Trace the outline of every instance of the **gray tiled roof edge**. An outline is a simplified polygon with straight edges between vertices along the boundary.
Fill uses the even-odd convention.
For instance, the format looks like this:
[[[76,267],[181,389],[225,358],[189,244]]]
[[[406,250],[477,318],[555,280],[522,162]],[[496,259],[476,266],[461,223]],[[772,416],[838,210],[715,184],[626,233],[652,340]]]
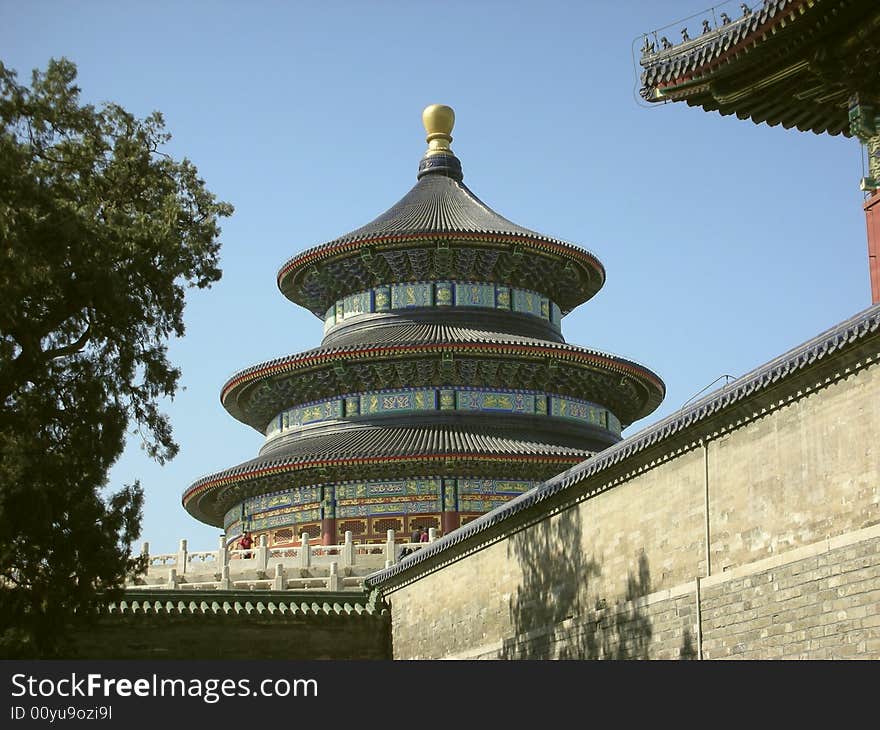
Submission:
[[[374,588],[445,550],[472,538],[523,511],[624,460],[784,379],[792,376],[831,354],[853,346],[880,331],[880,303],[863,311],[744,375],[728,385],[689,406],[606,449],[443,537],[397,564],[373,574],[365,579],[366,588]]]
[[[411,456],[443,455],[451,451],[471,452],[476,456],[482,454],[523,454],[552,457],[584,457],[587,450],[538,440],[530,440],[526,431],[509,437],[446,425],[412,426],[395,425],[388,427],[361,426],[348,429],[341,429],[328,435],[319,432],[312,440],[317,443],[304,453],[286,454],[270,454],[259,456],[227,469],[200,477],[185,490],[184,495],[209,481],[234,477],[259,469],[292,466],[310,460],[336,458],[377,458],[388,454]]]
[[[486,332],[470,332],[461,327],[457,340],[450,338],[433,340],[429,339],[374,343],[364,343],[336,346],[320,346],[304,351],[277,357],[248,367],[238,371],[227,378],[220,390],[222,403],[222,394],[231,388],[232,384],[236,381],[268,368],[287,365],[298,360],[356,354],[377,347],[392,349],[396,347],[432,346],[441,345],[452,347],[474,345],[494,345],[508,347],[541,347],[567,353],[607,358],[642,371],[662,382],[659,375],[649,368],[636,360],[616,354],[565,342],[557,342],[522,336],[509,336],[504,333]]]
[[[214,591],[199,593],[184,593],[177,591],[127,593],[124,598],[105,607],[100,611],[100,615],[107,616],[189,615],[214,616],[252,614],[265,618],[271,616],[282,618],[317,616],[380,616],[387,613],[387,607],[374,605],[366,594],[325,592],[310,594],[285,591],[277,592]]]
[[[443,176],[428,175],[420,179],[405,196],[369,223],[334,239],[302,251],[287,260],[276,273],[276,280],[280,280],[305,257],[313,257],[340,246],[368,241],[385,236],[421,236],[427,234],[442,236],[460,234],[495,235],[508,236],[557,245],[574,255],[585,256],[594,261],[597,267],[604,272],[604,268],[596,255],[583,247],[565,240],[540,233],[512,222],[491,208],[474,194],[465,184]]]

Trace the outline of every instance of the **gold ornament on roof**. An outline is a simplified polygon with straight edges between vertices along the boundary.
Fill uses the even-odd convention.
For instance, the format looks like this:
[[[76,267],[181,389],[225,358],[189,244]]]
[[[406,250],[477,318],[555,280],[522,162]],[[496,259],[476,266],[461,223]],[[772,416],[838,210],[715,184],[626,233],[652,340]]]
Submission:
[[[422,116],[423,124],[427,133],[426,140],[428,144],[426,155],[443,154],[451,154],[450,146],[452,139],[451,133],[455,120],[454,110],[449,106],[438,104],[432,104],[424,109]]]

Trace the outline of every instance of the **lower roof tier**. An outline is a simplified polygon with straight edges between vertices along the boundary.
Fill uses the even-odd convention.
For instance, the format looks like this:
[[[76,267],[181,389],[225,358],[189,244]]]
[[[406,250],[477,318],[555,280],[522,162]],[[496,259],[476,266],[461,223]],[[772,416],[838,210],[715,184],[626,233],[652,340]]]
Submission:
[[[661,378],[640,364],[616,356],[563,343],[468,330],[441,333],[445,339],[415,341],[319,348],[277,359],[248,368],[230,379],[221,390],[221,402],[232,416],[263,433],[280,412],[300,404],[350,393],[417,387],[510,387],[539,390],[601,404],[611,410],[619,419],[623,427],[651,413],[661,402],[666,390]],[[444,329],[442,325],[424,325],[429,328]]]
[[[184,492],[182,500],[184,506],[196,519],[220,527],[227,510],[247,498],[292,487],[365,479],[384,479],[409,475],[465,476],[522,479],[546,479],[583,460],[616,440],[608,431],[596,429],[592,449],[567,445],[576,442],[586,445],[591,441],[572,434],[544,433],[526,425],[513,429],[500,420],[494,425],[484,423],[469,427],[456,424],[426,422],[407,425],[350,425],[303,434],[283,446],[236,466],[199,479]]]

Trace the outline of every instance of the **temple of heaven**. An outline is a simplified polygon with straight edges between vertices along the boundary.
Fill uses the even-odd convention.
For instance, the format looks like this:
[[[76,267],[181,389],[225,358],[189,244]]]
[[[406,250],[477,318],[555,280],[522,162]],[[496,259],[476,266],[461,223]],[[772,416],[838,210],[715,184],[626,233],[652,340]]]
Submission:
[[[356,542],[384,542],[389,528],[403,541],[417,525],[449,532],[621,439],[621,429],[656,410],[666,390],[659,376],[631,360],[565,343],[561,330],[561,317],[599,292],[606,275],[598,258],[583,249],[514,224],[489,208],[464,185],[461,164],[450,148],[454,114],[449,106],[431,105],[422,112],[429,145],[419,165],[416,184],[400,201],[367,225],[294,256],[281,267],[276,280],[283,295],[324,321],[324,336],[320,347],[249,367],[235,375],[221,388],[221,403],[232,416],[266,436],[258,457],[196,481],[183,493],[183,505],[198,520],[222,528],[229,543],[248,529],[256,536],[267,535],[269,546],[295,544],[305,532],[315,544],[338,544],[349,530]]]

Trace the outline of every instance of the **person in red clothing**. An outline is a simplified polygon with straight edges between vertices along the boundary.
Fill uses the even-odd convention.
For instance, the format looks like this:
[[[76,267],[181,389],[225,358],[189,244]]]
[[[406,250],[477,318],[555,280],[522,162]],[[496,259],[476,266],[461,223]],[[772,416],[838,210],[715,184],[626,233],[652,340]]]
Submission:
[[[253,545],[253,539],[249,531],[245,531],[242,537],[239,542],[239,548],[243,550],[247,550],[248,552],[242,554],[243,558],[247,559],[252,557],[252,553],[250,551]]]
[[[421,531],[420,542],[425,543],[429,542],[429,534],[427,528],[423,527],[422,526]]]

